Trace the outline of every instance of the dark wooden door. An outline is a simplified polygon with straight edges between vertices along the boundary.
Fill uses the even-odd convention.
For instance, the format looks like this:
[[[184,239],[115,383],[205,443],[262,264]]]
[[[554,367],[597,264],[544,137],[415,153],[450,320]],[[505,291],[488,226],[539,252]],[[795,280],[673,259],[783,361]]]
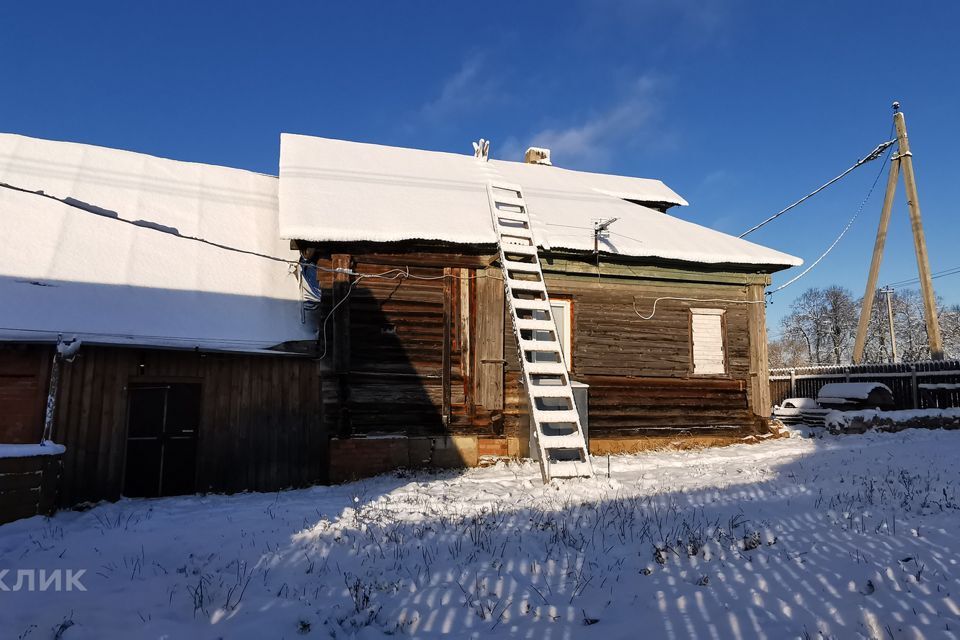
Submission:
[[[193,383],[172,383],[167,384],[132,385],[129,389],[128,433],[124,495],[130,497],[155,497],[195,493],[197,437],[201,412],[201,385]]]

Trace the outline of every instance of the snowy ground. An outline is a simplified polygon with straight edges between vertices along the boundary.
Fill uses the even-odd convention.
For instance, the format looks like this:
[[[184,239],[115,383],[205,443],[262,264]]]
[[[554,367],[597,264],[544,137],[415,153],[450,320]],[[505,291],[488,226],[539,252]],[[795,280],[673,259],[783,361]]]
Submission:
[[[360,483],[273,494],[133,500],[0,526],[0,569],[9,569],[6,585],[19,569],[86,569],[83,591],[0,591],[0,634],[4,638],[347,638],[417,637],[630,638],[639,636],[673,638],[939,638],[960,636],[960,464],[960,431],[909,431],[892,434],[783,439],[709,450],[613,457],[608,480],[605,458],[594,461],[602,477],[541,486],[536,468],[528,463],[436,475],[386,476]]]

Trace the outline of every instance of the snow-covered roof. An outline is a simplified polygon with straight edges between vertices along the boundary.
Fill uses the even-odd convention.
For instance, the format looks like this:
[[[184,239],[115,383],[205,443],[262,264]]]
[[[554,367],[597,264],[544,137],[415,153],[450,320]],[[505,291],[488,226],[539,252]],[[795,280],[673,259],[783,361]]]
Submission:
[[[493,244],[497,241],[491,223],[486,187],[491,179],[522,185],[538,243],[545,248],[594,251],[594,220],[617,218],[600,249],[609,254],[715,264],[720,263],[780,267],[800,265],[800,259],[672,216],[636,203],[683,205],[687,202],[659,180],[625,177],[574,171],[552,166],[493,160],[486,162],[469,155],[416,150],[290,134],[281,135],[279,206],[280,232],[284,238],[312,241],[373,241],[432,240],[468,244]]]
[[[0,133],[0,182],[24,191],[0,188],[0,226],[3,246],[0,265],[0,340],[49,340],[76,335],[89,342],[198,348],[213,350],[258,351],[282,342],[312,339],[314,333],[300,322],[298,283],[286,264],[222,249],[160,232],[160,228],[255,252],[296,260],[296,255],[279,236],[277,228],[277,178],[240,170],[164,159],[141,154],[78,144],[40,140]],[[117,217],[154,227],[135,226],[112,219]]]
[[[890,388],[881,383],[873,382],[846,382],[842,383],[829,383],[824,385],[820,390],[818,394],[819,401],[842,399],[846,400],[855,399],[864,400],[868,399],[870,393],[879,388],[890,392]]]

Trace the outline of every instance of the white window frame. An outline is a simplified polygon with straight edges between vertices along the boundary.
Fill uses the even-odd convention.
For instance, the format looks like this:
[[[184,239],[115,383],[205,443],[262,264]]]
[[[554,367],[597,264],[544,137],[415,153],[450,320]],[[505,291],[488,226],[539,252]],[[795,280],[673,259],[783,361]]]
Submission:
[[[690,308],[690,337],[691,359],[691,368],[693,375],[724,375],[728,374],[725,319],[724,315],[726,310],[717,308]],[[708,367],[705,363],[698,367],[695,328],[695,319],[698,316],[716,317],[718,324],[720,354],[719,371],[712,361]]]
[[[557,335],[560,342],[564,358],[568,372],[572,372],[572,363],[573,355],[571,350],[573,317],[572,310],[572,300],[567,298],[550,298],[551,313],[554,318],[554,323]],[[557,307],[561,308],[565,320],[564,325],[564,331],[560,331],[556,324]]]
[[[572,300],[567,298],[550,298],[550,316],[553,320],[554,326],[554,331],[560,343],[566,367],[568,372],[572,372],[572,359],[573,355],[571,351],[573,318],[572,311]],[[556,322],[556,315],[561,312],[564,316],[564,330],[561,332]],[[534,334],[535,339],[548,339],[548,331],[535,331]],[[542,312],[535,312],[540,319],[546,319],[546,314]]]

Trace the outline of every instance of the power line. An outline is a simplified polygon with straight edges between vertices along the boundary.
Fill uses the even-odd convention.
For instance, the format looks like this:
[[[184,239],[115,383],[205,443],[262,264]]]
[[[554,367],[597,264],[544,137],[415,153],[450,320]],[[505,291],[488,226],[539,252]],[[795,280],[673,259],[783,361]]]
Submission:
[[[859,167],[867,163],[880,157],[882,153],[894,144],[897,140],[890,140],[879,145],[869,154],[844,171],[840,174],[785,208],[742,233],[737,237],[742,238],[771,222],[838,181]]]
[[[854,214],[831,245],[812,263],[804,270],[796,276],[766,294],[771,295],[791,285],[803,277],[821,262],[835,247],[851,227],[860,214],[872,195],[881,177],[888,158],[884,159],[874,181]],[[885,144],[888,150],[892,142]],[[876,148],[880,149],[884,144]]]
[[[42,197],[93,215],[186,240],[197,242],[223,250],[286,264],[299,270],[299,277],[302,278],[302,266],[298,260],[286,259],[213,241],[200,237],[182,234],[177,229],[147,220],[131,220],[121,217],[115,212],[71,198],[61,198],[39,191],[31,190],[0,182],[0,187],[26,194]],[[474,279],[485,277],[502,280],[502,277],[487,274],[462,276],[458,274],[444,274],[436,276],[417,275],[410,272],[410,267],[394,268],[384,272],[367,274],[345,268],[330,268],[311,263],[312,267],[319,271],[336,274],[343,274],[357,277],[350,284],[344,298],[337,302],[325,316],[320,331],[324,340],[323,360],[327,351],[326,328],[329,321],[339,306],[349,298],[361,280],[366,278],[392,280],[405,279],[434,281],[449,278],[461,278]],[[0,327],[0,330],[17,331],[48,334],[55,333],[78,333],[83,335],[133,340],[143,339],[181,341],[190,343],[205,342],[220,344],[233,344],[237,343],[264,344],[260,341],[246,340],[222,340],[199,338],[190,338],[171,336],[138,336],[122,334],[87,332],[52,331],[22,328]]]
[[[919,276],[914,278],[897,281],[890,283],[884,286],[896,288],[901,288],[915,284],[919,284],[920,280]],[[953,275],[960,274],[960,266],[950,268],[931,274],[931,279],[933,279]]]
[[[121,217],[114,212],[71,198],[61,198],[39,191],[30,190],[5,183],[0,183],[0,187],[18,192],[42,197],[91,214],[110,220],[166,234],[171,236],[204,244],[224,250],[248,255],[291,265],[298,265],[296,260],[286,259],[254,251],[231,246],[199,237],[182,234],[177,229],[146,220],[131,220]]]
[[[278,257],[209,240],[201,237],[182,234],[177,229],[147,220],[132,220],[121,217],[114,212],[71,198],[61,198],[39,191],[35,191],[0,182],[0,187],[22,193],[43,197],[87,213],[110,220],[169,235],[181,239],[197,242],[220,249],[287,264],[296,267],[300,266],[298,260]],[[412,274],[409,267],[392,269],[380,274],[362,274],[350,269],[322,267],[318,265],[314,265],[317,270],[332,273],[338,273],[367,278],[383,278],[388,279],[407,278],[421,280],[437,280],[460,277],[456,275],[423,276]],[[473,279],[479,276],[466,276]]]

